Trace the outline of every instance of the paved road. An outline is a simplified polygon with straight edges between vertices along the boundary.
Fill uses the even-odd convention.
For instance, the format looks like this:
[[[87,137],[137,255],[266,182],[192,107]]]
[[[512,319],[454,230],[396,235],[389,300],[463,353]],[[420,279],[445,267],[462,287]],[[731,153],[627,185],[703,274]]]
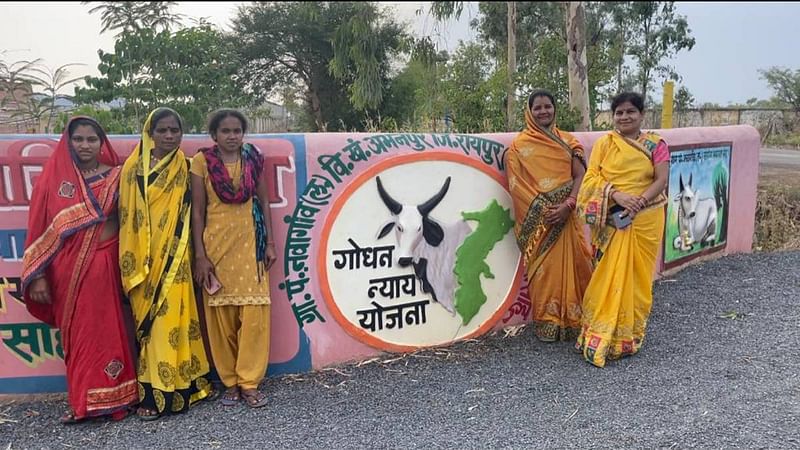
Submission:
[[[313,374],[269,380],[263,388],[272,402],[261,410],[249,410],[242,405],[226,408],[217,403],[201,403],[185,414],[145,424],[132,416],[120,422],[96,422],[65,427],[56,422],[66,403],[61,399],[0,405],[0,449],[53,448],[377,448],[664,448],[800,448],[800,251],[729,257],[691,267],[656,284],[653,312],[642,353],[598,369],[582,361],[568,343],[539,344],[528,327],[506,338],[503,333],[441,349],[402,356],[389,354],[360,366],[347,365]]]
[[[800,170],[800,150],[788,150],[764,147],[761,151],[759,159],[762,166],[767,166],[773,168],[778,168],[795,169]]]

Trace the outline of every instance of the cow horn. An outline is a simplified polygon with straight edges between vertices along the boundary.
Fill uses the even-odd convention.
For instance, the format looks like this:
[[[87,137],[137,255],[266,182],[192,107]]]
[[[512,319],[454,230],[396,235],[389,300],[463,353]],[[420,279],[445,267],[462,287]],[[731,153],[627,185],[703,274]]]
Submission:
[[[418,206],[418,211],[424,216],[428,215],[440,202],[448,191],[451,179],[451,177],[447,177],[446,181],[440,191],[431,198]]]
[[[377,186],[379,194],[382,200],[392,214],[397,215],[401,212],[402,208],[401,204],[392,198],[384,188],[380,179],[380,177],[377,177]]]

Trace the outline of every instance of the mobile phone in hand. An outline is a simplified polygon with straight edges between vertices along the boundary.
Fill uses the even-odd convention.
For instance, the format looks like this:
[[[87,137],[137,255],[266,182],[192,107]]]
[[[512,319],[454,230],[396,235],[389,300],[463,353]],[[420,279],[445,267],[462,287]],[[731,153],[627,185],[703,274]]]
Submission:
[[[630,215],[625,212],[625,209],[618,205],[616,205],[609,210],[608,223],[617,229],[623,229],[628,227],[632,222]]]
[[[213,272],[209,274],[210,279],[210,283],[205,286],[206,291],[209,295],[213,295],[219,291],[223,287],[219,281],[216,277]]]

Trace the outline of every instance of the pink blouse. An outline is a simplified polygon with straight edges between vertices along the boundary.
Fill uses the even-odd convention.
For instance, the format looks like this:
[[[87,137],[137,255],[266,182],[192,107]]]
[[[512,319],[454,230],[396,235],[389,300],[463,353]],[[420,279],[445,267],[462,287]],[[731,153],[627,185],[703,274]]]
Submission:
[[[657,145],[655,149],[652,153],[652,157],[653,165],[657,165],[657,164],[670,161],[670,156],[668,146],[662,139]]]

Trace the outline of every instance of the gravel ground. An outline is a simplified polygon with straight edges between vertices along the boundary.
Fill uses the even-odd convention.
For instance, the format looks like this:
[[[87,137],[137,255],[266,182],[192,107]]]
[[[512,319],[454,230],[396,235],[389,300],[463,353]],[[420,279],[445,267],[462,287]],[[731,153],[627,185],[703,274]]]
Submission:
[[[598,369],[582,361],[568,343],[548,344],[538,343],[530,328],[509,329],[475,341],[462,342],[445,349],[428,350],[406,355],[387,355],[356,365],[345,365],[316,373],[270,379],[263,388],[271,398],[271,404],[257,411],[241,406],[223,408],[219,402],[200,404],[186,414],[146,423],[131,417],[123,421],[61,426],[56,420],[66,407],[64,398],[0,404],[0,449],[50,448],[406,448],[800,448],[800,252],[732,256],[691,267],[657,283],[648,336],[641,353]]]

